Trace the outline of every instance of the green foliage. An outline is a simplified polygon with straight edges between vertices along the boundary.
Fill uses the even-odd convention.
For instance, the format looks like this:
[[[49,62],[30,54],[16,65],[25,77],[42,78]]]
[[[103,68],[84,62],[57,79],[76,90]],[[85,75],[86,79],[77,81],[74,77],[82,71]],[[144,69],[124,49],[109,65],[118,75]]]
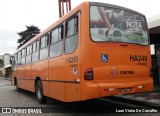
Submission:
[[[37,27],[33,25],[29,25],[31,26],[26,26],[27,29],[23,31],[17,33],[20,37],[20,39],[18,39],[17,43],[19,43],[18,49],[19,47],[20,49],[20,47],[31,39],[39,33],[40,33],[40,29]]]

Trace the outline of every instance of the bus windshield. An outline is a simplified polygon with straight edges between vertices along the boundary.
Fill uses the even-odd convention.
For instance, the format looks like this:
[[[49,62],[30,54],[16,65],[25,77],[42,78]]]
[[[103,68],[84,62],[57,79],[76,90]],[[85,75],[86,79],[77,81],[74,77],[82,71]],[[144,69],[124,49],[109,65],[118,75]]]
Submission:
[[[144,16],[142,16],[139,14],[121,9],[107,7],[91,6],[90,9],[90,29],[91,39],[96,42],[105,42],[103,41],[112,42],[119,42],[137,44],[144,45],[148,45],[148,37],[146,21]]]

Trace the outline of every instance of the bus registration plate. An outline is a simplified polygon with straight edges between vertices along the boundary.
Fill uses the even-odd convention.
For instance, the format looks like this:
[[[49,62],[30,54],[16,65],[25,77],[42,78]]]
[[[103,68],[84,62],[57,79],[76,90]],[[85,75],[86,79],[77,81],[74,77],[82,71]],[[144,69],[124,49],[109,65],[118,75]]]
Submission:
[[[130,88],[124,88],[120,90],[122,91],[120,92],[130,92]]]

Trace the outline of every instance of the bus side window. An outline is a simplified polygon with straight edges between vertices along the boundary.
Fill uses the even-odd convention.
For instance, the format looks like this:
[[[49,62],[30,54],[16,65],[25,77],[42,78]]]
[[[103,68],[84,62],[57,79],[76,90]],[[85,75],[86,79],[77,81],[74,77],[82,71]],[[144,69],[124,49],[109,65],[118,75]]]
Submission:
[[[21,64],[24,65],[26,61],[25,60],[26,53],[26,49],[23,49],[22,51],[22,55]]]
[[[18,52],[18,65],[21,65],[21,52],[22,51]]]
[[[39,39],[36,43],[36,50],[39,50]]]
[[[37,51],[36,50],[36,42],[34,42],[33,45],[33,52]]]
[[[78,16],[75,16],[75,17],[71,19],[67,22],[66,23],[66,30],[65,45],[65,54],[73,53],[76,49],[78,44]]]
[[[41,40],[41,49],[42,49],[48,46],[48,35],[46,35],[42,37]]]
[[[33,49],[32,58],[32,62],[35,62],[39,60],[39,41],[40,40],[36,41],[33,43]]]
[[[18,66],[18,52],[16,55],[16,66]]]
[[[51,44],[53,44],[59,41],[58,36],[58,28],[54,30],[51,32]]]
[[[16,57],[16,53],[13,57],[13,61],[12,62],[14,66],[15,68],[16,66],[16,59],[17,61]]]
[[[50,57],[55,57],[59,56],[63,54],[63,40],[62,42],[63,36],[63,25],[55,29],[51,32],[51,38],[50,53]]]
[[[75,19],[75,33],[78,33],[78,15]]]
[[[49,39],[48,34],[44,36],[40,39],[40,49],[41,47],[40,52],[40,60],[43,60],[48,58],[48,37]]]
[[[31,63],[31,57],[32,49],[32,45],[29,45],[27,48],[26,59],[26,63]]]

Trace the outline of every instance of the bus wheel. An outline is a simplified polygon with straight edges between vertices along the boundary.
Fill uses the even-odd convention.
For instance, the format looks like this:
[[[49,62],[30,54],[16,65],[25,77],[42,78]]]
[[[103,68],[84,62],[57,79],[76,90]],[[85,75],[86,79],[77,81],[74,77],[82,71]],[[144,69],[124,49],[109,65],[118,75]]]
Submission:
[[[17,78],[14,78],[14,86],[16,86],[17,91],[20,92],[21,90],[18,86],[17,82]]]
[[[16,86],[17,91],[20,92],[22,90],[20,88]]]
[[[46,103],[46,98],[47,97],[43,96],[43,90],[42,83],[39,79],[36,84],[36,95],[38,102],[42,104],[45,103]]]

